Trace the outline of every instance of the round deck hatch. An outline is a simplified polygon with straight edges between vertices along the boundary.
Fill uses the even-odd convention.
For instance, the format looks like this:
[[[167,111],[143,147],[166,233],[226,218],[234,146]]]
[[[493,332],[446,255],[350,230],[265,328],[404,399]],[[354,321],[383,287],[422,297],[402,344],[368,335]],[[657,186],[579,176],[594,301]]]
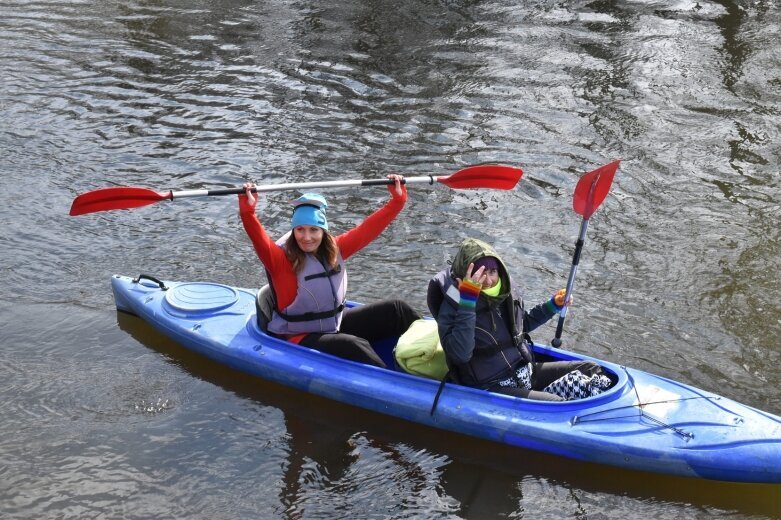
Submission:
[[[165,297],[165,302],[175,310],[195,313],[208,311],[212,312],[224,309],[234,304],[238,299],[238,293],[230,287],[218,284],[197,282],[198,283],[185,283],[172,288],[167,291]]]

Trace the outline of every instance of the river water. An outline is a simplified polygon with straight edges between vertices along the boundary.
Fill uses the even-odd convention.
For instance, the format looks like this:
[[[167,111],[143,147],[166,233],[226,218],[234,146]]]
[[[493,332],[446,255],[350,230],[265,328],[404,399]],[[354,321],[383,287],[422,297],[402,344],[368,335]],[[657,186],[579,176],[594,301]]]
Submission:
[[[351,300],[403,297],[423,312],[426,282],[446,261],[465,236],[491,241],[507,261],[531,304],[566,284],[581,217],[572,211],[573,190],[581,174],[615,159],[623,160],[608,198],[592,218],[563,338],[566,347],[692,384],[781,415],[779,143],[781,76],[778,42],[781,8],[776,0],[563,2],[441,1],[46,1],[1,0],[0,7],[0,256],[3,284],[0,306],[0,512],[3,518],[743,518],[781,517],[777,486],[735,485],[630,473],[506,448],[389,419],[243,376],[188,353],[131,316],[116,314],[109,284],[110,275],[149,273],[171,280],[208,280],[253,288],[265,282],[262,271],[238,219],[235,197],[188,199],[130,210],[69,217],[70,202],[80,193],[117,184],[162,190],[231,187],[243,184],[447,174],[474,163],[499,162],[520,166],[526,173],[515,191],[467,190],[415,185],[405,211],[379,239],[351,260]],[[331,227],[343,231],[388,198],[384,188],[329,189]],[[274,192],[263,197],[258,211],[273,234],[285,232],[293,192]],[[546,343],[554,334],[553,321],[534,336]]]

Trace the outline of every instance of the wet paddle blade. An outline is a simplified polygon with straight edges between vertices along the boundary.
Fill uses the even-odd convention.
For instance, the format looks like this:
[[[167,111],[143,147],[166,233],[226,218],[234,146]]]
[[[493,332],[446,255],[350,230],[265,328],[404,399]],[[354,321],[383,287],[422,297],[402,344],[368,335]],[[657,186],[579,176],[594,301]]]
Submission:
[[[593,214],[606,197],[612,184],[614,176],[621,161],[617,160],[600,167],[582,176],[577,184],[573,200],[573,208],[575,212],[587,219]]]
[[[436,177],[437,181],[453,189],[468,189],[485,188],[505,190],[513,189],[519,181],[524,172],[521,169],[504,165],[490,164],[467,167],[449,176],[443,177]]]
[[[171,199],[171,192],[156,192],[150,189],[134,187],[111,187],[94,190],[80,195],[73,200],[69,215],[74,216],[109,210],[122,209],[131,209],[156,203],[163,200]]]

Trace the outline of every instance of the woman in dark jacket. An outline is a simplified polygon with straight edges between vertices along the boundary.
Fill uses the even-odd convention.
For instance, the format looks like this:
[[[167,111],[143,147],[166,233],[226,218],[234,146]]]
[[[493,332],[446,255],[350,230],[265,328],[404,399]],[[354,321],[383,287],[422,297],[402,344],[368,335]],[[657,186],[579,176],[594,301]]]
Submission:
[[[491,246],[480,240],[469,238],[462,243],[451,267],[440,272],[429,283],[427,300],[431,312],[437,322],[440,341],[446,354],[451,376],[457,383],[524,398],[554,401],[599,394],[610,386],[611,382],[596,363],[589,361],[567,361],[535,362],[528,333],[549,320],[564,306],[564,289],[550,299],[527,312],[520,296],[513,288],[511,279],[502,260]]]

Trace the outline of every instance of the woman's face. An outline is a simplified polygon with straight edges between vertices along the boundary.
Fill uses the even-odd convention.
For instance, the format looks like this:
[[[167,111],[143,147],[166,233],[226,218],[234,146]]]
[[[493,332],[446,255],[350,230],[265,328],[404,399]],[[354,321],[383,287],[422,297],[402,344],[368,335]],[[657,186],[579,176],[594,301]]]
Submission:
[[[491,288],[495,286],[499,281],[500,277],[498,269],[487,269],[484,271],[485,279],[482,285],[486,288]]]
[[[314,226],[301,225],[303,226],[298,226],[293,229],[295,239],[300,249],[306,253],[315,253],[322,242],[324,229]]]

